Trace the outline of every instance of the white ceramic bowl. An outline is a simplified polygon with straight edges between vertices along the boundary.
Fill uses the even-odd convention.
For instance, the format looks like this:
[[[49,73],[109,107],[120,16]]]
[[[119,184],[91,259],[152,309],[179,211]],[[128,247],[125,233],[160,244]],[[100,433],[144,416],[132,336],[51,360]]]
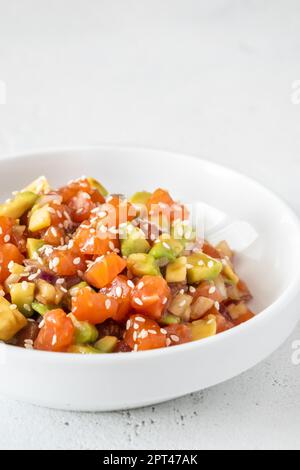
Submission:
[[[271,192],[247,177],[209,162],[187,156],[151,150],[110,147],[50,151],[1,160],[1,198],[7,198],[12,190],[20,188],[39,175],[45,174],[55,186],[62,185],[70,179],[84,174],[95,176],[114,192],[130,194],[136,190],[166,187],[181,200],[191,202],[202,201],[215,209],[208,209],[208,227],[212,238],[225,235],[238,251],[238,270],[249,284],[255,297],[253,307],[258,313],[257,317],[241,326],[212,338],[172,348],[145,352],[94,356],[86,356],[41,352],[22,349],[2,344],[0,350],[0,392],[10,397],[43,406],[62,409],[98,411],[124,409],[157,403],[209,387],[231,378],[252,367],[272,353],[290,334],[298,321],[297,311],[294,307],[300,284],[300,228],[298,219],[288,207]],[[216,235],[216,224],[221,234]]]

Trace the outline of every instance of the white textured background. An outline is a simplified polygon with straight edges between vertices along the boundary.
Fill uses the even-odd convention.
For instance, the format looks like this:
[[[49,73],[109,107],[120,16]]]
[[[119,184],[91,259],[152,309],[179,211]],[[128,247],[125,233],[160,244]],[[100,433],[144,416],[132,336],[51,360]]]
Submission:
[[[7,104],[0,106],[0,155],[49,146],[109,143],[124,143],[163,148],[200,155],[235,168],[256,178],[280,194],[300,213],[300,107],[291,102],[292,83],[300,77],[300,0],[63,0],[0,0],[0,77],[7,85]],[[151,449],[214,448],[300,448],[300,368],[291,364],[292,340],[300,337],[299,327],[291,339],[268,360],[238,378],[209,390],[162,405],[136,411],[101,414],[85,414],[50,411],[0,399],[0,448],[69,448],[116,449],[147,448]]]

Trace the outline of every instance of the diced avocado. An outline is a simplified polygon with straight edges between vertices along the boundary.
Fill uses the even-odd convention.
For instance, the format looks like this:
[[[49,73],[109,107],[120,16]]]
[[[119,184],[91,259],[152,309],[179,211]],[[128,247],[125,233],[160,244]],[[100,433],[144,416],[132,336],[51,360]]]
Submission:
[[[45,242],[44,241],[40,239],[28,238],[27,241],[26,247],[28,256],[30,259],[34,259],[38,256],[38,252],[45,244]]]
[[[62,291],[51,284],[47,282],[42,279],[38,279],[36,283],[37,290],[36,297],[37,301],[45,305],[58,305],[61,301],[64,295]]]
[[[73,286],[69,289],[69,293],[71,297],[72,297],[76,296],[79,290],[82,289],[89,286],[88,285],[85,281],[83,281]]]
[[[195,321],[190,324],[191,331],[192,335],[192,340],[195,341],[203,339],[208,337],[215,336],[217,332],[217,324],[215,316],[211,315],[210,315],[204,319]]]
[[[4,298],[0,296],[0,341],[8,341],[12,339],[19,331],[27,325],[27,320],[24,315],[21,314],[15,306],[11,304]]]
[[[168,326],[167,325],[179,324],[181,321],[181,319],[177,316],[176,316],[170,313],[167,314],[161,318],[160,323],[160,324]]]
[[[234,285],[237,285],[239,282],[239,278],[232,268],[229,264],[227,264],[223,266],[223,273],[222,273],[226,279],[224,280]]]
[[[188,224],[184,221],[178,220],[179,221],[175,221],[171,229],[171,236],[176,240],[181,241],[184,247],[185,246],[189,243],[196,241],[197,236],[195,231],[192,226]]]
[[[54,309],[57,307],[46,305],[45,305],[37,301],[33,301],[31,305],[32,309],[36,312],[43,316],[49,311]]]
[[[25,192],[21,192],[16,195],[13,199],[0,205],[0,216],[6,216],[11,218],[16,219],[20,218],[23,214],[33,207],[38,197],[37,195],[32,192],[27,191]]]
[[[101,352],[95,348],[89,345],[81,345],[77,344],[79,345],[73,345],[69,347],[67,351],[68,353],[81,354],[101,354]]]
[[[113,336],[106,336],[101,339],[97,341],[94,345],[94,347],[98,350],[103,353],[112,353],[115,349],[116,346],[118,342],[118,338]]]
[[[145,191],[141,191],[143,192],[137,192],[130,198],[130,202],[135,205],[147,205],[148,202],[152,195],[152,193]]]
[[[34,300],[35,284],[27,281],[24,281],[20,283],[13,284],[10,289],[11,300],[13,304],[17,305],[18,309],[24,316],[28,317],[32,316],[33,312],[31,305]]]
[[[156,259],[160,259],[165,258],[170,261],[175,261],[175,260],[183,251],[183,246],[181,242],[177,240],[170,238],[164,238],[156,243],[155,243],[150,251],[150,254]]]
[[[108,192],[104,186],[99,182],[95,179],[91,177],[88,177],[87,179],[92,188],[98,190],[99,193],[104,197],[108,196],[109,193]]]
[[[23,191],[27,191],[32,192],[36,194],[44,194],[48,193],[51,189],[49,184],[45,176],[41,176],[35,180],[25,188],[24,189]]]
[[[78,344],[94,343],[97,340],[98,336],[98,332],[97,328],[93,325],[86,321],[80,321],[72,314],[68,315],[71,319],[75,328],[75,343]]]
[[[132,254],[141,253],[148,253],[150,249],[150,245],[146,239],[143,231],[137,227],[135,227],[131,224],[128,224],[121,232],[120,236],[121,240],[121,249],[122,255],[127,257]]]
[[[172,263],[168,264],[166,271],[166,281],[169,283],[175,283],[182,282],[186,281],[187,275],[187,258],[185,257],[181,257],[177,259]]]
[[[189,284],[196,284],[206,280],[209,281],[214,280],[221,272],[223,268],[222,262],[208,256],[203,253],[198,253],[192,255],[187,258],[188,280]]]
[[[13,263],[12,267],[10,269],[11,274],[18,275],[18,276],[22,276],[25,270],[25,266],[21,265],[17,263]]]
[[[51,225],[51,216],[50,214],[48,205],[46,205],[31,212],[31,214],[29,220],[29,225],[28,227],[31,232],[35,232],[47,228]]]
[[[131,254],[128,258],[127,262],[127,266],[130,271],[136,276],[141,277],[146,275],[159,276],[161,275],[160,271],[155,259],[152,255],[148,254]]]

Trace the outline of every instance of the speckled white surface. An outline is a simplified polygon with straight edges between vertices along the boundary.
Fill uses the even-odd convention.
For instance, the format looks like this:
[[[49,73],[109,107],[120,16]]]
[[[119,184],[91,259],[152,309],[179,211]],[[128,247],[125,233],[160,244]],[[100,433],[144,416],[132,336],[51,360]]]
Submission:
[[[0,0],[0,79],[7,85],[7,104],[0,106],[0,155],[47,146],[96,144],[106,142],[135,144],[170,149],[200,155],[235,168],[255,177],[280,194],[300,213],[299,181],[300,167],[300,105],[291,104],[292,83],[300,78],[300,5],[298,0],[153,0],[149,2],[145,0],[63,0]],[[272,448],[300,448],[300,366],[291,365],[292,341],[300,338],[300,327],[291,339],[268,360],[236,379],[203,392],[155,407],[133,411],[102,414],[69,413],[40,409],[0,398],[0,448],[89,448],[93,449]]]

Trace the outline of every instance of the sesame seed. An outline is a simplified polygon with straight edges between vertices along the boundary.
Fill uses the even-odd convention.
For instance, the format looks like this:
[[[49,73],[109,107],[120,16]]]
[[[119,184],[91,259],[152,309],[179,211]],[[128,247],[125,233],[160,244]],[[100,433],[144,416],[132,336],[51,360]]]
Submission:
[[[50,230],[54,237],[58,236],[57,235],[57,229],[56,231],[55,227],[51,227]]]
[[[15,304],[11,304],[10,307],[11,310],[16,310],[17,309],[17,305]]]
[[[216,292],[216,288],[217,287],[213,286],[209,289],[208,293],[210,294],[214,294]]]
[[[205,264],[203,260],[199,260],[198,263],[199,266],[204,266]]]
[[[166,249],[171,250],[171,249],[170,245],[165,242],[163,242],[163,245]]]
[[[52,340],[52,346],[54,346],[57,342],[57,338],[56,334],[54,334]]]
[[[14,267],[14,263],[15,265],[14,261],[10,261],[8,265],[8,268],[11,273],[11,271]]]
[[[58,257],[54,257],[52,261],[52,266],[55,267],[59,264],[60,260]]]
[[[213,261],[209,261],[207,265],[209,268],[213,268],[214,266],[214,262]]]
[[[169,347],[172,343],[170,339],[168,337],[166,340],[166,346]]]
[[[128,320],[126,324],[126,329],[128,330],[131,326],[131,320]]]
[[[29,304],[24,304],[23,306],[26,311],[30,312],[31,310],[31,308]]]
[[[135,298],[133,299],[136,304],[140,306],[143,306],[143,304],[142,300],[138,298]]]
[[[220,305],[218,301],[216,301],[214,305],[217,310],[220,310]]]
[[[134,283],[130,280],[128,280],[127,283],[128,286],[133,289],[135,287]]]
[[[168,301],[168,298],[166,297],[164,298],[162,303],[164,304],[162,305],[166,305]]]
[[[0,228],[0,235],[4,234],[3,233],[3,230],[1,226]]]
[[[133,341],[136,341],[137,339],[138,334],[137,331],[134,331],[133,336]]]
[[[171,335],[170,338],[173,342],[179,342],[179,337],[176,335]]]
[[[108,298],[105,302],[105,307],[108,311],[111,307],[111,302]]]
[[[119,298],[122,296],[123,292],[122,288],[119,286],[116,288],[116,296]]]
[[[134,329],[137,330],[138,330],[140,326],[136,323],[134,323],[133,326]]]
[[[144,286],[144,283],[142,282],[140,282],[137,287],[140,291]]]
[[[57,278],[56,284],[63,284],[65,282],[64,278],[59,278],[58,280]]]
[[[78,257],[74,259],[73,262],[74,265],[79,265],[81,261],[80,257]]]
[[[139,337],[142,339],[146,338],[147,336],[148,338],[148,331],[144,329],[143,329],[140,334]]]
[[[167,331],[165,329],[161,328],[160,331],[161,333],[166,335],[167,333]]]
[[[10,235],[6,234],[8,235],[5,235],[4,240],[5,243],[8,243],[10,240]]]
[[[157,331],[150,329],[148,331],[150,334],[157,335]]]
[[[139,322],[143,322],[141,323],[145,322],[145,319],[142,317],[138,316],[134,318],[136,319],[135,320]]]
[[[189,289],[190,293],[195,293],[196,291],[196,289],[192,286],[190,286]]]

